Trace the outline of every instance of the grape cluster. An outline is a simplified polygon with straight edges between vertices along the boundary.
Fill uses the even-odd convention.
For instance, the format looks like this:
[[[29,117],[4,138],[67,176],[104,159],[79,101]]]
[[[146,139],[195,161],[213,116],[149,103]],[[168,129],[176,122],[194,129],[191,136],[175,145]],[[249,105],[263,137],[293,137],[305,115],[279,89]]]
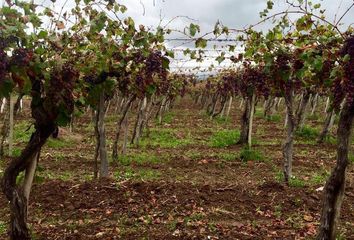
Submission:
[[[162,57],[161,52],[157,51],[155,51],[150,54],[146,60],[146,68],[147,72],[159,72],[161,67],[162,67],[162,62],[161,64]]]
[[[273,96],[279,97],[285,94],[289,94],[289,89],[293,89],[294,83],[293,79],[291,79],[291,68],[290,64],[293,60],[290,55],[284,52],[280,51],[276,54],[272,63],[267,72],[265,83],[271,90]],[[301,67],[301,62],[297,62],[297,67]]]
[[[223,96],[232,95],[238,94],[237,93],[239,89],[239,83],[237,74],[235,72],[231,72],[224,75],[223,74],[222,81],[223,81],[220,87],[220,91]]]
[[[243,95],[246,96],[250,97],[251,95],[255,93],[255,94],[263,96],[267,98],[269,96],[270,92],[269,86],[266,83],[267,78],[264,72],[264,69],[260,66],[252,66],[252,65],[248,63],[244,63],[244,71],[243,71],[241,80],[240,85],[240,90]]]
[[[5,78],[8,73],[8,68],[9,62],[7,54],[2,50],[0,50],[0,85],[4,80]]]
[[[348,55],[350,59],[343,63],[344,75],[342,79],[338,78],[336,80],[333,85],[334,101],[334,106],[338,108],[340,104],[345,97],[349,104],[354,104],[354,36],[348,38],[345,43],[341,51],[341,55],[344,56]]]
[[[323,64],[322,71],[318,73],[318,78],[321,82],[321,86],[325,84],[326,80],[329,80],[330,78],[331,72],[335,64],[335,62],[331,60],[327,60],[323,62]]]
[[[16,36],[12,35],[8,37],[0,37],[0,50],[3,50],[8,47],[13,43],[15,43],[19,41],[19,40]]]
[[[30,51],[24,48],[18,48],[13,51],[13,54],[11,58],[11,65],[19,66],[21,67],[28,66],[28,65],[32,59],[33,55]]]
[[[45,101],[50,104],[46,104],[51,108],[51,111],[47,111],[48,113],[52,112],[54,119],[57,112],[62,110],[69,115],[73,112],[74,108],[74,100],[73,93],[74,87],[79,77],[79,74],[73,66],[73,65],[68,63],[60,69],[56,69],[52,71],[50,80],[50,84],[47,92]]]

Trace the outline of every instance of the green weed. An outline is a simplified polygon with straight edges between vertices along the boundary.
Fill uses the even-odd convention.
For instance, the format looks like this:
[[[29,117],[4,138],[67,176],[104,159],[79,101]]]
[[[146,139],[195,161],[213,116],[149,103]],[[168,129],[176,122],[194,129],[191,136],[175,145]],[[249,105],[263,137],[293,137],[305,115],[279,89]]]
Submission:
[[[295,133],[296,136],[309,140],[314,140],[318,137],[319,133],[320,132],[316,129],[309,126],[305,126],[302,128],[297,130]]]
[[[284,182],[284,175],[282,171],[280,170],[278,170],[275,175],[275,177],[276,181],[280,183]]]
[[[193,214],[189,216],[185,217],[184,222],[186,224],[191,223],[189,222],[199,221],[203,219],[204,218],[204,214],[200,213],[196,213],[194,214]]]
[[[230,122],[230,118],[224,117],[217,117],[213,119],[219,124],[229,123]]]
[[[34,131],[34,129],[28,121],[22,121],[14,125],[14,142],[19,143],[27,143],[30,139],[31,135]]]
[[[231,153],[221,153],[217,156],[221,159],[225,161],[234,161],[239,159],[239,156],[236,155]]]
[[[282,215],[282,210],[283,208],[281,204],[277,205],[274,207],[274,215],[277,217],[275,218],[280,218]]]
[[[192,139],[189,137],[181,138],[177,138],[175,133],[170,129],[151,129],[150,133],[148,137],[142,139],[140,143],[140,146],[144,147],[149,146],[153,147],[172,148],[176,148],[180,146],[184,146],[188,145],[192,143]]]
[[[314,174],[310,180],[310,184],[311,183],[315,185],[324,184],[328,178],[329,176],[329,172],[325,171],[321,173],[318,173]]]
[[[334,145],[337,144],[337,140],[336,137],[333,136],[329,134],[325,137],[324,142]]]
[[[306,118],[311,121],[316,121],[320,119],[320,116],[317,114],[312,114],[314,115],[310,115]]]
[[[192,160],[200,159],[203,155],[202,153],[198,152],[188,151],[186,154],[186,156]]]
[[[293,175],[289,181],[289,186],[294,187],[296,187],[301,188],[306,186],[306,184],[304,180],[296,177],[294,176]],[[286,180],[284,178],[284,174],[283,172],[279,170],[276,174],[275,177],[276,181],[280,183],[282,183]]]
[[[258,108],[257,106],[254,116],[258,118],[264,118],[264,110],[262,108]]]
[[[5,234],[7,231],[7,224],[5,222],[1,221],[0,222],[0,234]]]
[[[46,144],[49,148],[55,148],[55,149],[67,147],[73,144],[73,142],[68,139],[59,139],[49,138]]]
[[[354,153],[352,152],[351,153],[350,152],[348,156],[349,162],[350,162],[354,164]]]
[[[235,130],[222,130],[224,131],[219,131],[213,134],[210,139],[210,145],[213,147],[219,147],[217,148],[227,147],[236,144],[240,136],[240,135],[239,131]]]
[[[22,149],[23,148],[15,147],[14,146],[12,153],[12,157],[19,157],[21,155]]]
[[[265,121],[266,120],[270,122],[281,122],[282,119],[280,115],[276,114],[272,115],[270,115],[265,117]]]
[[[239,158],[244,162],[253,161],[263,161],[264,159],[264,157],[261,152],[258,151],[254,149],[251,149],[247,147],[241,150]]]
[[[305,181],[301,179],[294,176],[291,178],[290,178],[289,182],[289,186],[293,187],[302,188],[306,186],[306,185]]]
[[[171,112],[167,112],[169,113],[164,114],[162,118],[162,123],[171,124],[175,116],[175,114]],[[156,124],[160,124],[158,123],[158,119],[155,120]]]

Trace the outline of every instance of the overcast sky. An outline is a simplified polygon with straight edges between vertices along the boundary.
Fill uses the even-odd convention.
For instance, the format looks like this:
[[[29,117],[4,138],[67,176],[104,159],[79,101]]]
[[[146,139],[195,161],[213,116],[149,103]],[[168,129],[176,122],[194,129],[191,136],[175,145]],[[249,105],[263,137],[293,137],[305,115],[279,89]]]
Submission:
[[[132,17],[137,23],[156,28],[162,20],[162,26],[177,16],[186,16],[189,18],[181,17],[174,20],[169,26],[170,28],[182,30],[192,22],[199,24],[203,33],[212,31],[216,22],[219,20],[225,25],[231,28],[240,29],[248,25],[253,24],[259,21],[259,12],[265,8],[267,0],[118,0],[118,2],[127,6],[128,10],[126,15]],[[353,2],[353,0],[313,0],[314,3],[321,3],[326,10],[325,14],[330,21],[334,20],[335,16],[340,17]],[[183,49],[189,47],[193,47],[193,44],[185,44],[179,41],[167,41],[166,43],[169,48],[176,48]],[[284,4],[285,0],[275,0],[274,12],[279,12],[287,8]],[[354,22],[354,7],[342,21],[346,26]],[[188,67],[199,65],[199,63],[182,61],[175,61],[173,65]],[[74,6],[75,0],[67,0],[66,8],[70,8]],[[59,9],[66,0],[56,0],[56,5]],[[175,33],[167,38],[184,37]],[[270,23],[259,26],[262,29],[267,29]],[[218,53],[214,51],[210,51],[207,55],[217,55]],[[35,0],[35,2],[50,2],[49,0]],[[210,42],[208,48],[210,48],[216,43]],[[203,66],[209,65],[211,61],[206,61]],[[224,46],[235,43],[225,42]],[[227,61],[222,64],[230,64]],[[178,60],[183,57],[177,56]],[[6,0],[0,0],[1,3]],[[217,43],[220,49],[220,43]]]
[[[137,22],[148,26],[155,27],[160,23],[161,19],[165,23],[177,16],[187,16],[197,22],[201,27],[202,32],[209,32],[213,30],[215,23],[219,20],[225,25],[231,28],[240,29],[248,25],[253,24],[259,21],[259,12],[265,8],[267,0],[154,0],[123,0],[122,3],[128,7],[128,15],[132,16]],[[348,8],[353,2],[353,0],[314,0],[313,3],[321,3],[326,12],[325,14],[330,21],[334,21],[335,17],[339,18]],[[191,20],[187,18],[182,17],[175,20],[169,27],[176,28],[181,30],[190,24]],[[201,64],[193,62],[187,62],[184,61],[173,64],[179,66],[190,67],[198,65],[207,66],[212,61],[207,61]],[[276,0],[274,8],[274,12],[279,12],[286,9],[285,0]],[[342,21],[346,26],[354,22],[354,7]],[[165,43],[170,47],[176,47],[181,48],[192,47],[188,44],[180,46],[181,42],[169,41]],[[263,24],[260,28],[265,29],[269,28],[269,24]],[[219,53],[211,51],[207,55],[216,55]],[[226,61],[224,64],[228,65],[230,63]],[[231,43],[223,43],[227,45]]]

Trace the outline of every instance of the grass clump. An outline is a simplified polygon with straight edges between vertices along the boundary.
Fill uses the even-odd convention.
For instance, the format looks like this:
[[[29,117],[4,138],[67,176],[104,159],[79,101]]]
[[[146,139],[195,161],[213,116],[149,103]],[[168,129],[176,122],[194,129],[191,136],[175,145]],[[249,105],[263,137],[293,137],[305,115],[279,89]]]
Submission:
[[[306,185],[305,181],[299,178],[297,178],[294,176],[290,178],[289,182],[289,186],[293,187],[302,188],[306,186]]]
[[[315,140],[319,135],[319,131],[316,129],[309,126],[305,126],[302,128],[297,130],[295,134],[296,134],[296,136],[310,140]]]
[[[225,147],[236,144],[240,136],[240,135],[239,131],[233,130],[222,130],[224,131],[219,131],[213,134],[210,139],[210,144],[212,147],[216,147],[220,148]]]
[[[1,221],[0,222],[0,234],[5,234],[7,231],[7,224],[5,222]]]
[[[261,152],[254,149],[253,149],[246,147],[241,150],[239,158],[244,162],[253,161],[263,161],[264,159],[264,157]]]
[[[143,147],[149,146],[153,147],[172,148],[176,148],[180,146],[184,146],[189,145],[192,141],[190,137],[191,136],[188,136],[184,138],[178,138],[171,129],[152,129],[147,137],[142,139],[139,145]]]
[[[219,124],[229,123],[230,122],[230,118],[224,117],[220,117],[220,116],[213,119]]]
[[[320,118],[321,117],[317,114],[312,114],[314,115],[309,115],[307,118],[308,120],[313,121],[318,121]]]
[[[337,144],[337,140],[336,137],[333,136],[329,134],[325,137],[324,142],[327,143],[334,145]]]
[[[327,180],[329,176],[329,172],[325,171],[321,172],[323,173],[318,173],[314,174],[310,180],[311,183],[315,185],[317,185],[324,184]]]
[[[348,157],[349,161],[350,162],[354,164],[354,153],[350,152],[352,153],[349,153]]]
[[[270,115],[265,117],[265,121],[266,120],[270,122],[281,122],[281,116],[277,114],[273,114],[275,115]]]
[[[235,155],[236,154],[226,153],[222,153],[218,155],[219,158],[225,161],[232,162],[230,161],[235,161],[239,159],[239,156]]]
[[[293,187],[302,188],[306,186],[306,184],[304,180],[296,177],[294,176],[292,176],[289,180],[289,186]],[[282,171],[278,171],[276,174],[275,178],[277,182],[282,183],[286,182],[285,181],[284,174]]]
[[[162,116],[162,123],[169,124],[171,124],[174,118],[174,113],[170,112],[167,113]],[[158,124],[158,119],[156,119],[156,123]]]
[[[14,125],[14,142],[19,143],[27,143],[30,139],[31,135],[34,131],[34,129],[28,121],[20,121],[20,122]]]

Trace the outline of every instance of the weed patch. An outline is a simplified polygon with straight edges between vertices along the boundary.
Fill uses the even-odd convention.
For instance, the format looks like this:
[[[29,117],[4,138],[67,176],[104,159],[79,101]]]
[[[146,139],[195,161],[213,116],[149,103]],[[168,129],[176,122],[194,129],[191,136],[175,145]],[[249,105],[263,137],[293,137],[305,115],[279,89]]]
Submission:
[[[297,130],[295,134],[296,134],[296,136],[309,140],[315,140],[319,135],[319,131],[316,129],[309,126],[305,126],[302,128]]]
[[[174,132],[168,129],[152,129],[149,134],[148,138],[143,138],[140,144],[143,147],[149,146],[153,147],[172,148],[176,148],[180,146],[184,146],[189,145],[192,141],[192,140],[189,136],[184,138],[177,138],[177,137],[174,133]]]
[[[233,130],[222,130],[224,131],[219,131],[213,134],[210,139],[210,145],[213,147],[219,147],[217,148],[227,147],[236,144],[240,136],[240,135],[239,131]]]
[[[241,150],[239,158],[244,162],[253,161],[264,161],[264,157],[261,152],[254,149],[251,149],[247,147]]]

